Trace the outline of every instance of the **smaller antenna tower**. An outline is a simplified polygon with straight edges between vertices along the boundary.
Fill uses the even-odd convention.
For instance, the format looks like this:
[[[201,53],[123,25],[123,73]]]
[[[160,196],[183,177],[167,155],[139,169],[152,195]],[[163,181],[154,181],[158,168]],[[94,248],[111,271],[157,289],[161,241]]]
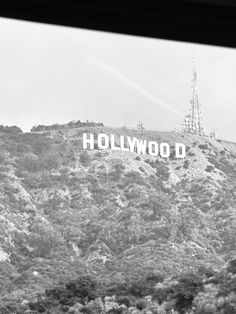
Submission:
[[[143,135],[144,125],[143,123],[139,122],[137,125],[137,133],[141,135]]]

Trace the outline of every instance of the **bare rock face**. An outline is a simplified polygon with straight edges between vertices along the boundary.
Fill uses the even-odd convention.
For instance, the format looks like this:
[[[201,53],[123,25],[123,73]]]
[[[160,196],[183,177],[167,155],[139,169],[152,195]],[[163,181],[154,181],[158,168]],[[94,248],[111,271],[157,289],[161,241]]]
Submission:
[[[134,277],[150,272],[175,275],[184,270],[197,269],[204,263],[219,269],[232,256],[236,249],[235,235],[236,213],[235,203],[236,193],[236,144],[212,139],[175,133],[147,131],[143,136],[149,140],[168,143],[183,142],[187,148],[187,155],[185,159],[163,158],[129,152],[106,150],[82,150],[82,133],[88,129],[75,129],[12,134],[1,134],[0,151],[0,252],[1,274],[0,279],[2,295],[18,295],[21,300],[33,300],[36,294],[86,273],[91,274],[106,283],[118,278],[122,284],[124,277]],[[102,126],[96,126],[89,131],[118,135],[137,136],[132,130],[113,129]],[[105,312],[119,305],[114,300],[105,302]],[[128,309],[134,313],[139,313],[139,309]]]

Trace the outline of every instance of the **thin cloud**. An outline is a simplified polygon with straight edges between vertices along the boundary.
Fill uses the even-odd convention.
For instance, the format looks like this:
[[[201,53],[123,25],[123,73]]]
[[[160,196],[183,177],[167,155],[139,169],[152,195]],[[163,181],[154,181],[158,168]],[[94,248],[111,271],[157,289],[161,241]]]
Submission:
[[[104,72],[107,73],[112,76],[119,80],[140,94],[158,105],[162,107],[170,112],[180,116],[183,117],[183,113],[173,107],[160,99],[154,94],[146,88],[142,86],[137,82],[133,79],[129,77],[106,62],[99,58],[91,55],[86,55],[87,62],[92,65],[98,68]]]

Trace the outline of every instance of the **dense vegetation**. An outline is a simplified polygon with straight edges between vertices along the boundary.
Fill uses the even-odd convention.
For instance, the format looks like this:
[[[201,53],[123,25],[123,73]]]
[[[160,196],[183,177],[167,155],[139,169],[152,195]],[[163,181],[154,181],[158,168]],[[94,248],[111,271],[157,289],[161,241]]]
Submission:
[[[231,260],[228,264],[226,268],[218,272],[206,267],[201,267],[197,270],[185,273],[181,273],[177,276],[169,277],[164,278],[161,274],[150,273],[144,276],[140,275],[139,279],[134,279],[126,278],[124,283],[112,282],[107,284],[98,281],[90,275],[83,275],[58,286],[48,289],[38,295],[34,301],[28,302],[24,301],[20,303],[13,301],[6,304],[2,301],[2,306],[0,309],[2,314],[19,313],[92,313],[122,313],[154,313],[158,314],[167,313],[212,314],[234,314],[236,311],[235,292],[236,294],[236,260]]]
[[[235,313],[236,307],[235,255],[236,249],[236,169],[235,164],[236,144],[188,135],[169,133],[146,132],[143,136],[147,139],[165,142],[184,142],[187,146],[187,159],[178,161],[172,156],[168,160],[129,152],[103,151],[83,151],[82,146],[82,132],[103,132],[108,134],[137,136],[134,130],[111,129],[96,125],[48,130],[42,133],[35,132],[23,133],[16,127],[12,129],[5,127],[0,128],[0,306],[0,313],[141,313],[199,313]]]
[[[99,122],[87,121],[83,122],[79,120],[77,121],[72,121],[66,124],[61,124],[45,125],[41,125],[33,126],[31,130],[31,132],[42,132],[47,131],[71,129],[75,128],[84,127],[88,127],[103,126],[103,123]]]

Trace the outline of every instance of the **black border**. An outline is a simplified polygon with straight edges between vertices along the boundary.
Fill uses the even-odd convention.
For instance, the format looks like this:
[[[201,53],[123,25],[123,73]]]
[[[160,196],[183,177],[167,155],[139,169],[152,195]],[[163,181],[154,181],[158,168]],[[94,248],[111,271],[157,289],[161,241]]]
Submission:
[[[10,18],[67,26],[126,34],[157,38],[224,46],[231,47],[236,47],[236,0],[173,0],[152,1],[144,0],[141,2],[130,0],[122,1],[110,0],[11,0],[1,1],[0,8],[0,16]]]

